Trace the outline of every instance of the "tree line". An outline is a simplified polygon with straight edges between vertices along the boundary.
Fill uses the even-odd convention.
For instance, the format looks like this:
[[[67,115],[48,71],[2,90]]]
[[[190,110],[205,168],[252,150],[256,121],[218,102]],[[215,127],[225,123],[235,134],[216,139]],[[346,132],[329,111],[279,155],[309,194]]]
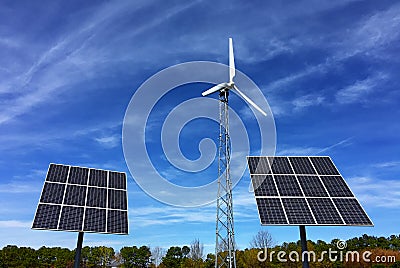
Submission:
[[[82,248],[82,258],[81,267],[131,267],[140,268],[144,267],[175,268],[212,268],[215,264],[215,254],[204,254],[204,246],[197,238],[185,247],[172,246],[166,250],[160,247],[151,248],[147,246],[125,246],[117,252],[111,247],[99,246]],[[394,256],[382,263],[348,260],[339,260],[333,261],[327,258],[321,261],[310,262],[310,267],[320,268],[324,267],[367,267],[378,268],[383,267],[400,268],[400,235],[392,235],[388,237],[377,237],[364,234],[363,236],[350,239],[346,241],[345,251],[357,251],[361,254],[367,250],[371,252],[371,261],[376,256]],[[282,255],[297,252],[301,256],[301,246],[300,241],[294,242],[285,242],[280,245],[274,245],[271,235],[266,231],[260,231],[251,240],[248,248],[236,251],[236,262],[238,268],[293,267],[298,268],[302,267],[301,260],[281,262],[274,254],[274,258],[269,259],[271,252],[286,252]],[[0,250],[0,267],[37,267],[66,268],[73,267],[75,251],[67,248],[53,247],[49,248],[44,246],[36,250],[29,247],[18,247],[14,245],[7,245]],[[314,251],[318,257],[322,252],[337,249],[338,238],[329,242],[321,241],[308,241],[308,251]],[[265,254],[265,248],[268,249],[267,261],[260,261],[259,258]]]

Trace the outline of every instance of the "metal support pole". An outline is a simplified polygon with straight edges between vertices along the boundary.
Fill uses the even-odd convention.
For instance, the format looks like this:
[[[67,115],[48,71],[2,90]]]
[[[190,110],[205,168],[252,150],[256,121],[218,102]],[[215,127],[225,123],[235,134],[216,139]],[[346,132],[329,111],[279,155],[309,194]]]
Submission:
[[[305,255],[303,255],[303,252],[308,251],[307,246],[306,230],[304,225],[300,225],[299,227],[300,231],[300,236],[302,251],[302,255],[303,262],[302,267],[305,268],[309,268],[309,263],[308,259],[304,258],[303,260],[303,257],[305,257]],[[308,258],[308,253],[307,256]]]
[[[77,245],[75,255],[74,268],[79,268],[80,266],[81,256],[81,252],[83,241],[84,232],[79,232],[78,237]]]

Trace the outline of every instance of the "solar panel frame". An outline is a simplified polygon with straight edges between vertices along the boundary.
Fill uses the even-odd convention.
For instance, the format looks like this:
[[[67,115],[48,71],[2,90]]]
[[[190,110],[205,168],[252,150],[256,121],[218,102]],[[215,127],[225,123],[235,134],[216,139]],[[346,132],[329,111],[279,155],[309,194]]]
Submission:
[[[256,190],[254,193],[258,209],[261,225],[299,225],[299,223],[294,224],[289,222],[285,223],[268,223],[265,219],[263,220],[260,214],[259,200],[264,199],[277,199],[282,200],[290,197],[284,196],[280,193],[276,183],[275,177],[283,174],[278,174],[272,173],[273,169],[265,170],[260,169],[257,164],[257,167],[251,166],[260,162],[257,158],[262,159],[268,159],[268,161],[273,158],[287,158],[294,173],[292,174],[284,174],[295,176],[296,180],[292,176],[293,184],[297,181],[303,194],[302,196],[289,196],[292,198],[304,198],[305,201],[314,218],[314,222],[310,222],[302,225],[331,226],[373,226],[373,223],[342,176],[329,156],[277,156],[273,157],[265,156],[247,156],[250,173],[250,177],[254,186],[253,178],[257,175],[268,173],[273,179],[276,189],[278,189],[278,196],[256,194]],[[357,213],[364,217],[362,221],[345,221],[336,205],[335,199],[348,199],[355,200],[358,206],[353,205],[353,209],[358,209]],[[331,221],[323,219],[324,215],[317,214],[322,212],[315,211],[315,200],[330,199],[336,212],[340,215],[341,223],[336,216]],[[324,183],[322,177],[330,177],[328,178],[340,177],[339,181],[347,193],[342,196],[337,196],[337,194],[331,194]],[[302,158],[307,159],[312,166],[313,170],[301,171],[304,173],[313,173],[311,174],[298,174],[296,171],[302,170],[293,163]],[[310,191],[304,182],[304,177],[313,177],[315,184],[319,185],[317,190],[313,189],[315,192]],[[319,167],[315,167],[314,163],[318,163]],[[262,187],[258,192],[259,193],[263,191]],[[257,171],[255,175],[251,172]],[[260,187],[263,184],[258,183]],[[323,207],[324,203],[319,206]],[[327,164],[327,160],[331,165]],[[332,206],[328,207],[332,210]],[[273,187],[269,185],[268,187]]]
[[[118,234],[125,235],[129,233],[128,214],[128,206],[126,173],[122,172],[58,164],[50,163],[46,176],[31,228],[41,230],[65,231],[78,232],[86,232],[110,234]],[[120,181],[114,186],[118,188],[119,197],[113,202],[121,202],[117,200],[122,200],[122,208],[114,205],[114,209],[108,208],[109,172],[117,173],[120,177]],[[126,217],[120,218],[119,222],[123,221],[123,228],[114,228],[107,229],[108,213],[111,210],[124,212]],[[56,191],[57,195],[57,204],[40,202],[45,201],[42,197],[45,190],[45,185],[51,185],[55,187],[60,187],[64,186],[64,192],[60,191]],[[104,230],[96,230],[97,226],[102,229],[102,224],[92,224],[88,222],[93,213],[105,210],[106,214],[104,221]],[[98,195],[105,201],[98,208],[93,200],[94,196],[90,196],[89,190],[94,188],[98,191],[105,193],[105,196]],[[78,202],[71,202],[71,194],[78,190],[81,195]],[[58,210],[58,215],[50,214],[51,219],[47,220],[47,216],[43,214],[46,210],[51,211],[55,209]],[[70,173],[71,169],[78,171],[74,179],[70,180]],[[98,180],[98,174],[106,174],[105,183]],[[74,219],[73,215],[78,215],[80,220]],[[109,230],[121,230],[121,232],[109,232]],[[57,174],[57,168],[63,171]],[[74,191],[67,192],[68,187]],[[69,217],[70,221],[62,221]],[[88,213],[88,219],[86,219],[86,213]],[[94,181],[91,184],[91,177]],[[83,176],[87,176],[86,180]],[[83,212],[83,216],[79,213]],[[63,185],[61,186],[54,186],[55,185]]]

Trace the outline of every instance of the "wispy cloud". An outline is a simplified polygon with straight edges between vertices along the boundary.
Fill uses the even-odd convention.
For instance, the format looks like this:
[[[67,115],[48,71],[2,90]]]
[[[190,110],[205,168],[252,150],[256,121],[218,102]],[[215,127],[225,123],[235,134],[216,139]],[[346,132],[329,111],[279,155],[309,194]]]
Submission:
[[[215,213],[216,203],[215,203],[197,208],[184,208],[174,207],[162,204],[158,205],[137,207],[130,209],[129,214],[132,222],[135,222],[135,225],[139,226],[162,225],[169,225],[179,223],[215,223]],[[252,193],[249,193],[245,187],[235,187],[233,191],[234,199],[235,217],[235,221],[239,222],[254,218],[254,214],[256,207],[254,198]],[[215,190],[215,195],[217,194]]]
[[[356,22],[354,26],[343,31],[334,32],[335,40],[341,40],[338,42],[328,42],[322,39],[318,46],[325,47],[327,42],[331,45],[326,49],[328,49],[329,54],[320,62],[306,67],[297,72],[293,72],[268,84],[263,86],[268,94],[281,94],[292,89],[292,85],[311,76],[318,76],[336,68],[345,61],[357,55],[367,54],[368,57],[382,53],[381,50],[385,48],[398,39],[400,34],[397,30],[400,26],[400,5],[396,4],[385,10],[376,12]],[[351,85],[340,90],[337,95],[337,99],[338,103],[348,103],[356,101],[361,97],[375,89],[385,80],[386,74],[381,73],[362,80],[357,80]],[[313,38],[313,42],[317,42]],[[303,43],[303,47],[307,45]]]
[[[0,124],[7,122],[18,116],[31,110],[40,104],[48,101],[65,92],[66,88],[73,90],[72,86],[89,78],[95,69],[100,71],[103,66],[108,66],[104,63],[114,61],[119,58],[111,56],[108,58],[104,58],[104,52],[100,52],[98,47],[89,46],[89,43],[101,33],[104,34],[107,25],[116,19],[121,17],[120,15],[129,11],[133,13],[143,7],[143,3],[134,5],[128,1],[122,1],[117,4],[106,4],[97,8],[88,19],[84,21],[79,27],[71,29],[63,36],[57,40],[33,62],[31,63],[29,68],[16,78],[4,84],[9,84],[8,88],[1,88],[2,93],[17,92],[17,96],[4,102],[2,107],[8,109],[1,109],[0,116]],[[160,16],[156,16],[137,27],[129,35],[130,39],[160,24],[196,4],[198,2],[192,2],[185,5],[180,5],[174,6]],[[115,54],[115,50],[107,50],[107,52]],[[123,54],[125,58],[119,60],[125,60],[127,55]]]
[[[106,148],[112,148],[117,147],[120,143],[120,136],[118,135],[111,135],[113,136],[108,136],[97,138],[95,138],[95,141],[99,143],[102,146]]]
[[[42,185],[38,183],[32,184],[28,184],[24,181],[25,182],[12,182],[4,184],[0,184],[0,193],[12,193],[16,194],[21,193],[27,193],[40,192],[41,190]]]
[[[149,207],[141,207],[133,209],[129,211],[130,218],[139,226],[160,225],[167,225],[175,223],[209,223],[215,221],[215,208],[210,206],[195,209],[172,207],[165,205],[161,205],[158,207],[153,206]]]
[[[387,162],[383,162],[375,164],[372,166],[379,168],[393,168],[400,167],[400,161],[391,161]]]
[[[381,73],[379,75],[371,76],[363,80],[358,80],[353,84],[341,89],[337,92],[335,96],[338,103],[345,104],[349,104],[359,102],[367,102],[367,96],[373,92],[379,89],[379,85],[388,77]]]
[[[351,188],[360,201],[361,203],[365,204],[370,207],[375,207],[398,208],[400,205],[400,181],[396,180],[379,180],[374,178],[366,177],[354,177],[347,180]]]
[[[347,146],[351,145],[350,141],[354,138],[352,137],[348,137],[350,138],[347,138],[327,147],[323,148],[317,152],[316,153],[317,155],[330,150],[336,147],[341,146]]]
[[[340,146],[347,146],[351,145],[350,141],[354,138],[353,137],[349,137],[334,144],[324,147],[307,146],[299,147],[293,147],[283,146],[288,148],[278,150],[276,154],[282,156],[291,156],[289,155],[296,156],[294,155],[301,156],[318,155],[326,152]]]
[[[325,101],[325,97],[321,96],[323,95],[312,94],[308,94],[297,98],[292,101],[295,110],[299,110],[312,106],[316,106],[320,105]]]
[[[30,228],[32,223],[33,222],[27,221],[9,220],[3,220],[1,221],[0,222],[0,227],[3,228]]]

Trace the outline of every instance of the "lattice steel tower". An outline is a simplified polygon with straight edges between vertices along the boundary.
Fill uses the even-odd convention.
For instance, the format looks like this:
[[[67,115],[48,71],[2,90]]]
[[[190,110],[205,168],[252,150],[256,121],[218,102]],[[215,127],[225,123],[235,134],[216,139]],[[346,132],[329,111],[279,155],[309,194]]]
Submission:
[[[217,209],[216,218],[216,254],[215,267],[225,267],[234,268],[236,267],[234,229],[233,208],[232,195],[232,184],[230,176],[230,148],[229,125],[229,108],[228,103],[229,89],[227,88],[220,91],[219,96],[219,115],[220,125],[219,148],[218,177]]]
[[[235,248],[234,229],[232,193],[232,184],[230,176],[230,148],[229,125],[229,108],[228,103],[229,91],[233,90],[257,110],[265,116],[267,114],[258,106],[237,87],[233,80],[235,76],[235,68],[233,46],[232,38],[229,38],[229,82],[221,83],[203,92],[202,95],[205,96],[219,91],[220,134],[219,139],[218,183],[217,202],[216,227],[216,243],[215,254],[216,252],[215,268],[222,267],[236,268]]]

